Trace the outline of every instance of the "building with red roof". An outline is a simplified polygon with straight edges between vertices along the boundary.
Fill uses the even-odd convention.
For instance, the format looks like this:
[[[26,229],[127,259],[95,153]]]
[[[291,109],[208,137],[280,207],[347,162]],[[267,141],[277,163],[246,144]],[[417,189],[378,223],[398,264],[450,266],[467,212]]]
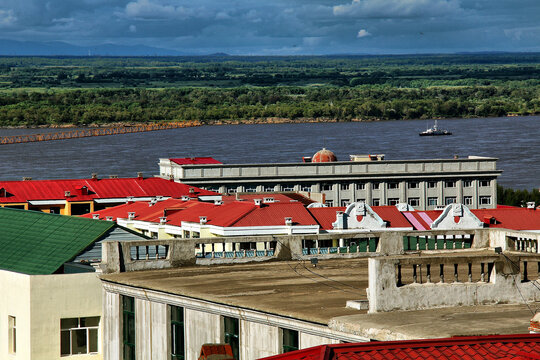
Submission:
[[[78,215],[96,211],[130,201],[150,201],[155,198],[180,198],[184,197],[205,200],[213,200],[222,198],[217,193],[192,186],[159,178],[145,178],[141,175],[134,178],[118,178],[100,179],[94,176],[90,179],[46,180],[0,181],[0,206],[55,213],[66,215]]]
[[[498,359],[503,360],[540,360],[540,335],[508,335],[461,337],[443,339],[400,341],[377,342],[323,345],[281,354],[264,358],[264,360],[334,360],[343,359],[352,360],[357,359],[374,360],[413,359],[434,360],[443,359],[494,360]]]

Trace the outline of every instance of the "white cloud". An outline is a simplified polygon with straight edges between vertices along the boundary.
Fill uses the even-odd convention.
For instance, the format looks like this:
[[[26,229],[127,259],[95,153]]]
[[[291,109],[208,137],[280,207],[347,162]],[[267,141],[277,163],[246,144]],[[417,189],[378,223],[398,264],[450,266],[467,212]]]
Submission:
[[[456,12],[460,10],[460,5],[458,0],[354,0],[349,4],[333,6],[333,14],[336,16],[352,17],[369,18],[405,18],[428,17],[444,16]]]
[[[182,6],[177,6],[155,3],[149,0],[137,0],[127,4],[125,8],[126,17],[140,19],[186,19],[194,15],[193,9],[186,8]]]
[[[362,29],[358,32],[357,37],[357,38],[361,38],[366,37],[371,35],[371,33],[370,33],[366,30],[364,29]]]
[[[0,26],[2,27],[6,27],[12,25],[16,22],[17,18],[14,14],[13,10],[0,10]]]
[[[215,17],[217,20],[221,20],[230,19],[231,17],[227,12],[221,11],[222,12],[218,12]]]
[[[138,30],[137,29],[135,25],[130,25],[129,27],[129,31],[133,33],[134,33]]]

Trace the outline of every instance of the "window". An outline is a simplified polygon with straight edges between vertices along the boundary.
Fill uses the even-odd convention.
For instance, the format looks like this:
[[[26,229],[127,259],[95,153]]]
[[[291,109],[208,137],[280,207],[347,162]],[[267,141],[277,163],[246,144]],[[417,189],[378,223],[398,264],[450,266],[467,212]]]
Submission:
[[[300,190],[306,192],[311,192],[311,185],[304,184],[300,186]]]
[[[482,187],[489,187],[490,185],[490,180],[480,180],[479,182],[479,186]]]
[[[373,206],[380,206],[380,199],[378,199],[374,198],[373,200],[372,198],[372,202]]]
[[[388,201],[388,205],[393,206],[393,205],[397,205],[399,202],[399,198],[389,198]]]
[[[408,184],[408,188],[411,189],[418,189],[419,187],[419,182],[409,182]]]
[[[464,205],[468,205],[469,206],[473,205],[473,197],[471,196],[465,196],[463,197]]]
[[[428,197],[428,206],[437,206],[438,204],[438,198],[436,197]]]
[[[365,203],[365,199],[364,198],[360,198],[355,201],[362,203]]]
[[[349,190],[349,188],[350,184],[348,183],[341,183],[340,185],[340,189],[343,190]]]
[[[387,184],[387,188],[390,189],[398,189],[399,187],[399,183],[395,182],[390,182]]]
[[[290,185],[284,185],[283,190],[284,191],[294,191],[294,186]]]
[[[190,238],[190,231],[184,230],[183,233],[183,237],[187,239],[188,238]]]
[[[445,205],[447,205],[451,204],[456,203],[456,197],[445,197]]]
[[[81,354],[94,354],[98,353],[98,332],[100,317],[87,317],[83,318],[69,318],[61,319],[61,356],[67,356]]]
[[[348,199],[342,199],[341,202],[341,206],[348,206],[350,204],[350,200]]]
[[[326,200],[325,203],[326,206],[329,207],[333,207],[333,200]]]
[[[122,316],[123,324],[122,322],[123,330],[123,360],[135,360],[135,306],[133,297],[126,296],[122,296]]]
[[[365,188],[365,183],[357,183],[356,186],[356,190],[364,190]]]
[[[16,353],[16,317],[12,316],[8,316],[8,351],[11,355]]]
[[[456,182],[452,180],[453,181],[445,181],[445,187],[448,188],[454,188],[456,184]]]
[[[413,207],[418,207],[420,204],[420,199],[418,198],[409,198],[408,200],[408,204]]]
[[[235,359],[239,360],[239,320],[235,318],[227,317],[223,317],[224,341],[226,343],[230,345]]]
[[[480,205],[491,205],[491,196],[480,196],[479,201]]]
[[[246,186],[245,189],[246,192],[256,192],[257,190],[257,186]]]
[[[264,191],[267,192],[274,192],[275,190],[275,186],[273,185],[265,185],[264,187]]]
[[[299,340],[298,331],[287,329],[282,329],[282,353],[284,353],[297,350],[299,349]]]
[[[175,306],[170,306],[171,322],[171,358],[174,360],[184,360],[185,358],[184,329],[184,308]]]
[[[472,180],[464,180],[463,183],[463,187],[472,187]]]
[[[321,184],[321,187],[323,191],[328,191],[332,190],[332,184],[328,183],[325,183]]]
[[[372,189],[379,189],[380,187],[380,183],[378,182],[373,182],[372,185]]]
[[[430,188],[436,188],[437,186],[437,182],[435,181],[428,181],[427,183],[427,187]]]

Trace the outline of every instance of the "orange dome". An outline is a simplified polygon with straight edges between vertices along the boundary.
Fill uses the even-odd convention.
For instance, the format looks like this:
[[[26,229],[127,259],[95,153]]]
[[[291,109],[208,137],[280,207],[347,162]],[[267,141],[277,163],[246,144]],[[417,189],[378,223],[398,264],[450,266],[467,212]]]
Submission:
[[[323,149],[317,152],[312,158],[312,162],[333,162],[337,161],[337,158],[333,152],[324,148]]]

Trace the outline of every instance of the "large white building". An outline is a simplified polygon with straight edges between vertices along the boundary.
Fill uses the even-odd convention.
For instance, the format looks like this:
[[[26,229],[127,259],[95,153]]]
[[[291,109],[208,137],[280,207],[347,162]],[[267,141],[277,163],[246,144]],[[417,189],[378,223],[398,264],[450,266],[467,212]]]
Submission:
[[[465,158],[418,160],[382,160],[381,156],[367,157],[351,156],[352,161],[338,161],[331,151],[324,149],[313,156],[312,161],[301,163],[223,164],[208,158],[176,159],[163,158],[159,160],[160,176],[222,193],[245,192],[296,191],[307,193],[323,193],[325,203],[330,206],[344,206],[350,203],[361,201],[373,206],[407,203],[416,209],[427,210],[453,203],[462,203],[472,208],[495,208],[497,203],[497,177],[503,172],[496,167],[497,159],[484,157],[472,156]]]

